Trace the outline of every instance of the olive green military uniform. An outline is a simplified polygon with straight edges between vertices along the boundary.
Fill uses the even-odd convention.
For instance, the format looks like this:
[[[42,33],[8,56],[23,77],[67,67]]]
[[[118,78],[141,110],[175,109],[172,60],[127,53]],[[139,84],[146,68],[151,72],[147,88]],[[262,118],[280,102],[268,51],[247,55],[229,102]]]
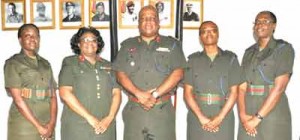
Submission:
[[[149,90],[158,87],[170,74],[174,69],[186,67],[186,61],[182,51],[182,47],[180,42],[170,37],[158,36],[148,44],[139,37],[130,38],[121,43],[121,48],[113,67],[118,71],[125,72],[135,86],[143,90]],[[175,140],[175,112],[170,99],[160,104],[155,106],[150,111],[146,111],[137,103],[130,100],[127,103],[123,111],[123,118],[125,127],[124,134],[124,140]],[[133,95],[129,93],[130,99]]]
[[[66,57],[63,61],[62,67],[59,76],[59,86],[73,86],[73,93],[79,101],[83,106],[88,111],[93,115],[99,119],[106,117],[109,113],[112,100],[112,92],[113,88],[118,88],[115,78],[114,74],[111,70],[111,64],[107,61],[103,59],[98,58],[95,65],[90,64],[83,56],[79,55],[73,55],[75,56]],[[63,111],[61,119],[61,139],[64,140],[114,140],[116,133],[116,124],[114,120],[110,126],[105,133],[99,135],[95,134],[94,128],[82,117],[76,113],[71,110],[67,105],[64,105]]]
[[[5,88],[17,88],[21,90],[21,94],[24,100],[33,114],[38,120],[42,124],[47,124],[50,120],[50,100],[52,91],[56,89],[56,82],[55,82],[52,74],[52,70],[49,62],[43,58],[37,55],[36,59],[33,59],[25,55],[23,51],[20,52],[22,53],[16,54],[7,60],[4,67],[5,83]],[[8,140],[41,140],[40,135],[34,125],[27,120],[19,111],[14,103],[12,103],[10,109],[9,113],[8,126]],[[27,92],[26,96],[24,91],[28,91]]]
[[[269,42],[266,48],[261,51],[259,49],[258,44],[255,44],[246,50],[243,58],[242,65],[246,78],[248,84],[248,88],[245,99],[246,107],[246,114],[254,115],[261,107],[263,103],[268,96],[270,90],[273,86],[275,78],[284,74],[290,74],[292,73],[294,57],[294,50],[290,44],[282,40],[276,40],[272,38]],[[257,134],[254,138],[247,135],[241,124],[240,125],[238,137],[239,140],[291,140],[291,115],[286,94],[283,93],[275,108],[266,116],[259,125],[257,129]]]
[[[190,55],[188,62],[188,67],[185,72],[185,76],[184,80],[185,84],[191,85],[193,88],[193,92],[195,100],[200,108],[203,114],[208,117],[213,117],[219,114],[225,103],[226,99],[230,93],[230,87],[240,84],[242,82],[241,75],[241,68],[235,54],[229,51],[224,51],[218,48],[218,53],[212,62],[208,56],[205,51],[195,53]],[[219,132],[215,133],[208,132],[202,129],[202,127],[199,121],[193,112],[190,109],[188,113],[187,126],[187,140],[234,140],[234,116],[233,111],[230,111],[221,124]],[[222,100],[212,100],[216,97]],[[199,100],[204,97],[208,100]]]

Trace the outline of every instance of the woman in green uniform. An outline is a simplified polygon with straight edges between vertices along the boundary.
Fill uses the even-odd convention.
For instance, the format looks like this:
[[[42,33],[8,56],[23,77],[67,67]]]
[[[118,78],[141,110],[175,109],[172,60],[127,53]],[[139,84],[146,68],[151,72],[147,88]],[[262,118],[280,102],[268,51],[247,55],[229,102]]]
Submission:
[[[235,54],[229,51],[224,51],[217,46],[219,34],[217,25],[211,21],[207,21],[202,23],[199,29],[199,36],[204,49],[203,51],[194,53],[189,56],[188,67],[185,72],[184,83],[184,97],[189,108],[187,124],[187,140],[234,140],[234,115],[232,109],[237,97],[238,85],[242,82],[241,77],[241,69],[237,58]]]
[[[8,123],[8,140],[47,140],[54,139],[54,130],[56,121],[57,111],[56,87],[56,83],[54,80],[50,63],[39,55],[38,54],[40,39],[39,28],[33,24],[23,24],[18,31],[18,36],[19,42],[22,48],[20,53],[16,54],[7,60],[6,60],[4,68],[5,82],[5,87],[9,96],[13,97],[13,102],[10,108]]]
[[[104,43],[100,34],[94,27],[81,27],[71,40],[71,47],[75,55],[67,57],[63,60],[62,67],[59,76],[59,93],[64,103],[63,113],[61,120],[61,140],[114,140],[116,135],[116,128],[115,117],[119,108],[121,100],[121,92],[116,82],[114,73],[111,69],[111,64],[99,56],[98,55],[103,47]]]
[[[292,73],[294,57],[294,52],[292,45],[282,40],[276,40],[273,36],[277,21],[276,17],[271,11],[261,11],[256,17],[253,29],[257,42],[246,50],[242,62],[242,66],[244,75],[247,81],[240,85],[238,100],[239,114],[241,121],[238,136],[238,140],[291,140],[291,116],[287,98],[285,91],[286,88]]]

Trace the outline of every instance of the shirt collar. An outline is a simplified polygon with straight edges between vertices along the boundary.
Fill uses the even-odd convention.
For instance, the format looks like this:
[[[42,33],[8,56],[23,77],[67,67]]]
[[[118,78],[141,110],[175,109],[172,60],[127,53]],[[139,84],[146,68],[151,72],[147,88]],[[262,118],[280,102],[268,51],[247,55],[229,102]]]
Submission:
[[[222,50],[219,46],[218,48],[218,52],[216,56],[222,56],[224,54],[224,50]],[[207,56],[205,49],[203,49],[203,51],[199,54],[202,55],[206,55]]]
[[[80,54],[79,56],[78,54],[78,58],[79,62],[85,62],[86,60],[84,56],[85,55]],[[97,55],[96,60],[98,61],[102,61],[101,57]]]

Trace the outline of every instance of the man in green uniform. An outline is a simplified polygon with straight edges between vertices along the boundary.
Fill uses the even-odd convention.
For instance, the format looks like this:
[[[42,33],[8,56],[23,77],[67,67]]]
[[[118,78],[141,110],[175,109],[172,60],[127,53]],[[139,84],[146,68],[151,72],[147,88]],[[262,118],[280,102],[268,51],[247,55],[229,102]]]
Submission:
[[[16,11],[16,7],[15,3],[11,3],[13,2],[9,3],[8,4],[8,8],[7,6],[8,13],[6,19],[6,23],[19,23],[23,22],[23,15],[19,13]]]
[[[273,36],[277,21],[276,17],[271,11],[261,11],[256,17],[253,29],[255,37],[257,38],[257,42],[246,50],[242,62],[243,72],[247,81],[240,85],[238,102],[239,108],[239,114],[241,121],[238,137],[239,140],[291,140],[291,115],[285,90],[287,86],[293,70],[294,52],[292,45],[282,40],[276,40]]]
[[[188,106],[190,109],[188,113],[187,134],[187,140],[234,140],[234,115],[232,109],[237,97],[238,91],[238,85],[242,82],[241,77],[241,69],[237,58],[235,54],[229,51],[224,51],[217,45],[219,36],[218,27],[213,21],[204,21],[199,28],[199,36],[204,49],[203,51],[194,53],[189,56],[188,65],[184,78],[184,97]]]
[[[186,65],[186,61],[182,51],[182,47],[180,42],[173,38],[159,35],[159,16],[154,6],[144,6],[139,13],[139,26],[140,36],[130,38],[121,43],[121,48],[114,64],[114,69],[116,70],[118,82],[122,85],[128,94],[129,100],[123,111],[123,118],[125,125],[124,136],[124,140],[175,140],[175,113],[170,98],[178,83],[183,78],[183,69]]]
[[[12,97],[14,102],[12,104],[9,112],[8,129],[8,140],[43,140],[54,139],[54,129],[56,121],[57,111],[56,86],[52,73],[52,70],[49,62],[40,56],[38,54],[40,39],[39,28],[33,24],[23,24],[18,31],[18,36],[22,49],[20,53],[16,54],[7,60],[4,67],[5,83],[5,87],[8,93],[8,95]]]

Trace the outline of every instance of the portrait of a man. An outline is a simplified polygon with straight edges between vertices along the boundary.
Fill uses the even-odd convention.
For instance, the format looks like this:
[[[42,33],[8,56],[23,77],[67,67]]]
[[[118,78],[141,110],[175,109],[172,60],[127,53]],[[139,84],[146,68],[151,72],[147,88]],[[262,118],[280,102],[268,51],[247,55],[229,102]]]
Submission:
[[[126,4],[126,11],[122,16],[122,20],[123,18],[124,23],[128,23],[137,22],[137,14],[135,10],[135,5],[134,1],[128,1]]]
[[[42,2],[37,2],[36,5],[36,11],[35,15],[34,22],[47,22],[52,21],[52,19],[46,15],[46,5]]]
[[[62,21],[65,22],[77,22],[81,21],[81,17],[78,13],[77,15],[76,7],[75,3],[70,1],[66,2],[65,3],[65,10],[67,15],[64,17]]]
[[[199,21],[199,15],[193,11],[193,4],[191,3],[187,3],[186,6],[186,11],[183,16],[183,21]]]
[[[96,8],[96,12],[94,16],[92,17],[92,21],[108,21],[110,20],[109,15],[105,13],[105,7],[104,2],[98,2],[95,7]]]
[[[7,8],[7,9],[6,23],[22,23],[23,21],[23,14],[22,14],[18,12],[17,11],[17,7],[15,3],[11,2],[12,3],[8,3]]]

